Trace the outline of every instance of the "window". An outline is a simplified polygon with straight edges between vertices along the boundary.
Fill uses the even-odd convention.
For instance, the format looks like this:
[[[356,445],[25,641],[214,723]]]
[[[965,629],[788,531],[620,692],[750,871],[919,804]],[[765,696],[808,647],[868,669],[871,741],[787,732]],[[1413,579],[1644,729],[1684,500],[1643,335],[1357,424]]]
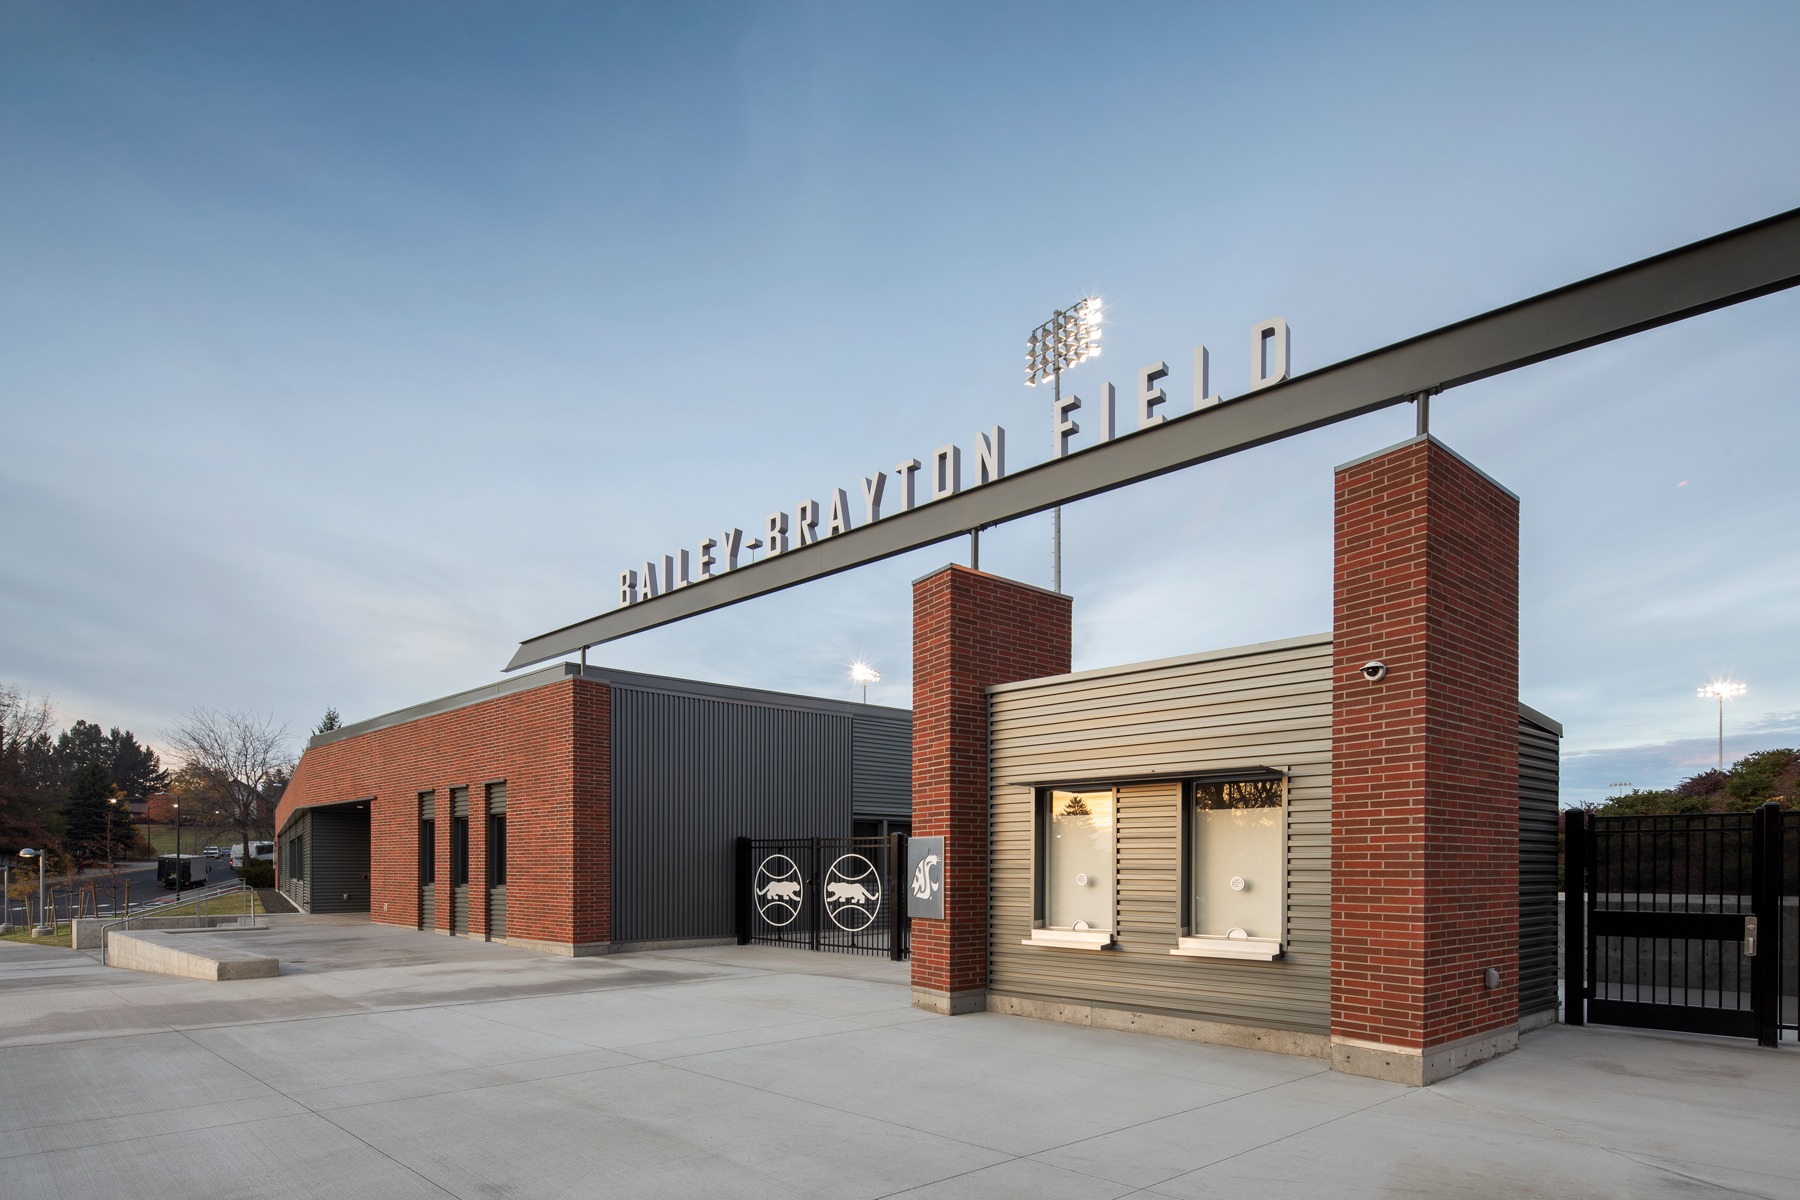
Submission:
[[[450,834],[450,848],[452,876],[451,881],[452,886],[466,886],[469,878],[468,816],[453,816]]]
[[[304,879],[304,833],[298,833],[288,842],[288,851],[287,878],[291,881],[300,881]]]
[[[488,881],[489,887],[504,886],[506,882],[506,817],[504,813],[491,814],[487,820]]]
[[[419,822],[419,851],[420,855],[419,878],[421,886],[433,884],[435,880],[436,858],[435,819],[423,817]]]
[[[1113,942],[1115,879],[1114,821],[1116,792],[1111,789],[1082,791],[1046,789],[1038,793],[1036,802],[1034,872],[1034,928],[1027,944],[1099,949]]]
[[[1184,915],[1182,936],[1172,954],[1196,957],[1220,957],[1271,960],[1281,953],[1285,910],[1285,784],[1278,775],[1192,784],[1187,791],[1183,835]]]

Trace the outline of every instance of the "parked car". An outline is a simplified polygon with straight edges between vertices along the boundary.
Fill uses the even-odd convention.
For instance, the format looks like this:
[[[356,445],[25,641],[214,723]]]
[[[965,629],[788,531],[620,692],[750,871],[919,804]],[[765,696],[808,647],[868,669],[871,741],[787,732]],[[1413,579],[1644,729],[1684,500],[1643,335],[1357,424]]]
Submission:
[[[206,858],[211,859],[215,859],[221,856],[222,852],[221,848],[215,845],[208,845],[203,848],[203,853]]]

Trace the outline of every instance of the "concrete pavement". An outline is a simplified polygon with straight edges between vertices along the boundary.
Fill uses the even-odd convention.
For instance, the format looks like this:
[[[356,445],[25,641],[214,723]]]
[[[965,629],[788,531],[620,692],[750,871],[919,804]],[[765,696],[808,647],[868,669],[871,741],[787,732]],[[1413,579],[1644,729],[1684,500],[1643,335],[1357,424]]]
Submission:
[[[737,946],[573,960],[337,918],[276,917],[266,931],[201,935],[282,959],[282,977],[215,984],[108,970],[71,951],[0,944],[0,1197],[503,1197],[507,1196],[908,1197],[1591,1197],[1800,1196],[1800,1053],[1691,1038],[1557,1027],[1526,1036],[1519,1052],[1426,1090],[1329,1073],[1319,1061],[987,1014],[941,1018],[910,1008],[906,967],[881,960]]]

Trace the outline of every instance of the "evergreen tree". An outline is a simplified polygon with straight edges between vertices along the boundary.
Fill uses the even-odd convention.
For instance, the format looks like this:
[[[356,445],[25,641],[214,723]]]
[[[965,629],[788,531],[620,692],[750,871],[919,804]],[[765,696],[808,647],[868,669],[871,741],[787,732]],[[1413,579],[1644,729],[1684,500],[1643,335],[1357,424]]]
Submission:
[[[159,757],[155,751],[139,743],[130,730],[121,731],[115,727],[110,731],[107,740],[111,755],[112,781],[122,796],[136,798],[167,790],[170,782],[169,773],[162,768]]]
[[[106,768],[110,779],[112,760],[112,749],[103,730],[97,725],[79,719],[56,738],[55,757],[61,791],[67,792],[82,769],[92,763],[98,763]]]
[[[328,707],[322,719],[312,732],[316,736],[342,728],[342,722],[338,711],[334,707]]]
[[[113,797],[111,771],[105,763],[96,761],[84,764],[75,775],[62,809],[64,824],[64,848],[79,861],[107,859],[109,818],[115,830],[119,824],[129,825],[129,820],[121,821],[109,802]]]

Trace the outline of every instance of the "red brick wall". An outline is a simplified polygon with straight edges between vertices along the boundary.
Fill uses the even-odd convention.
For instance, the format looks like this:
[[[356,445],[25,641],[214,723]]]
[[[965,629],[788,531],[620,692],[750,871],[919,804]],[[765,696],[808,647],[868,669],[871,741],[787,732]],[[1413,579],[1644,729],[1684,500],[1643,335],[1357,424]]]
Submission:
[[[418,926],[418,793],[435,791],[437,856],[436,927],[450,929],[450,789],[469,788],[470,928],[474,935],[486,933],[486,783],[505,780],[508,794],[507,936],[570,946],[610,941],[610,691],[603,683],[566,679],[310,749],[303,756],[276,812],[279,829],[299,807],[371,798],[371,920],[410,927]]]
[[[1515,1024],[1518,1000],[1518,504],[1515,498],[1435,442],[1413,442],[1339,471],[1336,481],[1333,732],[1332,1031],[1337,1036],[1423,1049]],[[1370,684],[1359,670],[1372,659],[1387,664],[1386,679]],[[1489,966],[1501,970],[1502,986],[1487,990],[1482,977]]]
[[[945,837],[945,921],[914,921],[911,936],[912,986],[953,995],[987,988],[988,887],[988,685],[1069,672],[1071,657],[1071,599],[1038,588],[955,565],[914,583],[913,672],[913,835]]]

